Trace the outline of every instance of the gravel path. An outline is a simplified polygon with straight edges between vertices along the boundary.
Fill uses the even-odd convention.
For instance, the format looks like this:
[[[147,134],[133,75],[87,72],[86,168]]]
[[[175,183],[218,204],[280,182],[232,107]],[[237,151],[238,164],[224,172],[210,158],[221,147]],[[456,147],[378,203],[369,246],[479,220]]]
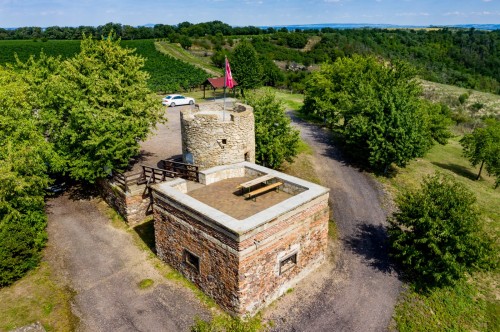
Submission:
[[[387,214],[382,207],[381,201],[383,192],[378,184],[368,175],[345,162],[340,152],[331,143],[331,137],[328,131],[302,121],[289,112],[295,126],[300,129],[302,138],[314,149],[315,168],[324,186],[330,188],[330,203],[338,229],[340,243],[331,243],[330,247],[331,253],[329,261],[309,278],[302,283],[290,294],[286,296],[263,316],[267,319],[274,320],[277,324],[274,331],[386,331],[390,324],[393,311],[401,286],[396,274],[391,268],[387,254],[385,226]]]
[[[128,232],[111,226],[109,219],[100,212],[95,199],[82,199],[66,194],[48,201],[50,251],[53,255],[50,259],[76,294],[74,301],[73,311],[80,319],[79,331],[188,331],[196,316],[208,318],[209,314],[190,290],[167,280],[158,273],[147,256],[146,252],[138,249]],[[144,290],[138,287],[139,281],[152,278],[154,285]]]

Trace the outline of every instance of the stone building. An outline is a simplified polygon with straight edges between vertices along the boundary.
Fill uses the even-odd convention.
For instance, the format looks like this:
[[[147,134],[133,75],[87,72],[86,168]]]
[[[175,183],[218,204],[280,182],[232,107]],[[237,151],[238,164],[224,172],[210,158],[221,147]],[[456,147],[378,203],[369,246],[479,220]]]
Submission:
[[[244,161],[255,162],[255,127],[253,109],[247,105],[237,104],[233,107],[225,111],[222,109],[223,105],[214,103],[193,108],[187,108],[181,111],[181,125],[183,158],[184,162],[198,165],[202,168],[207,168],[219,165],[226,165]]]
[[[227,311],[238,316],[253,314],[283,294],[320,264],[326,258],[329,213],[327,188],[248,162],[211,168],[200,173],[200,184],[194,184],[182,179],[152,185],[155,235],[157,255],[193,282]],[[269,191],[254,201],[247,199],[235,189],[239,182],[268,174],[282,183],[279,192]]]

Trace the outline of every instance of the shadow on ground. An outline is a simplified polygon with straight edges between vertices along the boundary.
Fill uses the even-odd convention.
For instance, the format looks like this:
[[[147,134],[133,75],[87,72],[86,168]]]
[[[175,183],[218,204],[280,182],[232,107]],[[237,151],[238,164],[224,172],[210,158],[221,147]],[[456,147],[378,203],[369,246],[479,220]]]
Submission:
[[[369,172],[375,172],[366,165],[366,161],[356,156],[356,151],[350,151],[353,153],[346,153],[347,151],[342,146],[342,140],[331,130],[326,127],[326,126],[308,122],[302,119],[294,112],[290,111],[288,115],[294,122],[298,123],[303,127],[310,128],[314,141],[325,145],[327,148],[323,154],[324,156],[332,159],[340,163],[344,166],[352,167],[360,172],[368,171]],[[393,175],[388,173],[384,176],[391,176]],[[328,135],[324,135],[326,131]]]
[[[463,177],[467,178],[471,180],[476,180],[477,176],[477,174],[475,174],[465,167],[460,165],[449,163],[448,164],[436,162],[432,162],[432,164],[441,168],[451,171],[456,174]]]
[[[96,184],[77,183],[70,186],[65,190],[69,194],[69,198],[72,200],[89,200],[99,196],[100,194],[98,188]]]
[[[357,228],[353,236],[347,237],[344,242],[346,244],[346,248],[358,255],[362,256],[363,258],[370,267],[384,273],[392,273],[397,271],[391,262],[388,254],[389,248],[389,243],[386,228],[382,225],[360,224]]]
[[[136,232],[147,247],[154,253],[156,253],[155,244],[154,224],[154,220],[150,220],[138,225],[133,228],[135,232]]]

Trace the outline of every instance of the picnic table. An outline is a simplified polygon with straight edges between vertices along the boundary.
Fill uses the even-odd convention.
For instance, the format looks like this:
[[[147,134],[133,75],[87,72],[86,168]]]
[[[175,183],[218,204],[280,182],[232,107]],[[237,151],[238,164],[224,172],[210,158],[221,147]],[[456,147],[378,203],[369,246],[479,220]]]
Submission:
[[[268,184],[269,180],[270,181],[276,178],[271,175],[267,174],[267,175],[262,176],[240,184],[237,188],[241,189],[241,190],[244,195],[248,195],[248,199],[249,198],[253,197],[255,201],[255,196],[261,193],[268,191],[272,189],[277,189],[283,184],[280,182],[276,182]],[[265,184],[265,186],[252,191],[249,190],[254,186],[258,185],[261,184]],[[245,190],[249,191],[245,194]]]

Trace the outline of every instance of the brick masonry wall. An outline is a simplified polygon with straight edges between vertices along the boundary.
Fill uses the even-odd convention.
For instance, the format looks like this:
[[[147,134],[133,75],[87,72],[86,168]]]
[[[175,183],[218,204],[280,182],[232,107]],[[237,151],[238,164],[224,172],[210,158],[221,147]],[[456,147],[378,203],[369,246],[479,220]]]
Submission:
[[[217,302],[222,308],[235,314],[235,309],[240,307],[238,295],[238,256],[235,251],[231,251],[203,232],[198,228],[192,225],[197,223],[193,220],[184,221],[178,217],[185,218],[186,214],[166,213],[156,207],[154,212],[156,249],[158,256],[194,283]],[[185,249],[199,257],[199,271],[197,271],[184,260]]]
[[[240,250],[244,250],[244,254],[240,255],[239,278],[240,303],[241,301],[240,313],[254,313],[270,303],[284,293],[323,261],[326,256],[329,213],[327,199],[309,207],[261,232],[254,239],[250,238],[240,243]],[[280,261],[293,254],[297,254],[297,261],[295,266],[280,274]]]
[[[270,221],[265,225],[250,232],[251,236],[240,242],[230,238],[224,230],[211,227],[211,221],[203,220],[203,216],[163,197],[155,194],[154,214],[155,218],[155,235],[158,256],[199,286],[205,293],[214,298],[219,305],[229,312],[241,316],[254,313],[284,293],[320,263],[326,255],[329,211],[328,206],[328,193],[285,215]],[[297,264],[280,275],[279,270],[280,260],[293,253],[297,253]],[[183,254],[185,248],[200,258],[200,272],[196,271],[184,261]]]

